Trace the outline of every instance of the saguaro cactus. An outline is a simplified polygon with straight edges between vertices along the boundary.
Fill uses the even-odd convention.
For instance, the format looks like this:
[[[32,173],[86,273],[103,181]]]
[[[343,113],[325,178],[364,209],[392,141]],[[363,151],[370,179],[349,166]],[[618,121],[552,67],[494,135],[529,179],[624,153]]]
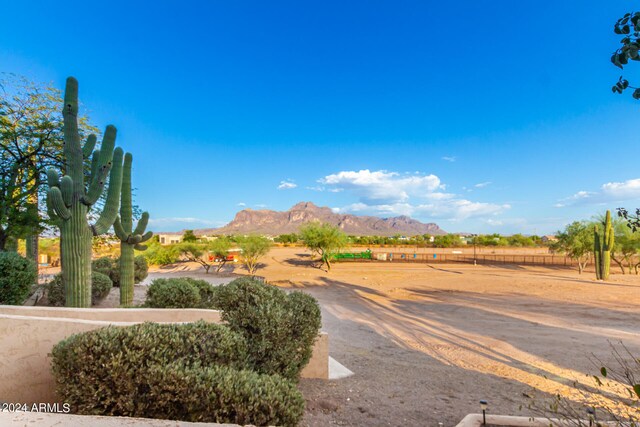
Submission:
[[[62,274],[65,286],[66,307],[91,307],[91,270],[92,236],[105,233],[112,225],[117,215],[122,179],[122,162],[123,152],[121,148],[115,148],[116,128],[110,125],[106,128],[100,149],[94,150],[97,140],[95,135],[90,135],[82,148],[78,131],[78,81],[70,76],[66,83],[63,112],[64,125],[63,129],[64,137],[65,175],[60,179],[58,172],[49,168],[47,172],[49,187],[47,202],[49,214],[60,229],[60,235]],[[97,202],[103,191],[108,175],[110,181],[105,205],[95,225],[89,224],[87,216],[92,206]],[[84,159],[92,155],[91,170],[88,186],[85,185]]]
[[[595,260],[596,276],[598,280],[606,280],[609,278],[611,254],[614,244],[614,234],[611,219],[611,214],[609,210],[607,210],[602,232],[601,234],[597,225],[594,228],[594,250]]]
[[[131,182],[132,154],[126,153],[124,159],[124,167],[122,181],[120,212],[120,216],[116,218],[114,225],[114,230],[121,243],[120,266],[120,301],[121,305],[131,305],[133,302],[134,278],[134,249],[142,251],[148,248],[140,243],[145,242],[151,238],[153,234],[151,231],[145,233],[149,218],[147,211],[143,213],[134,231],[133,228]]]

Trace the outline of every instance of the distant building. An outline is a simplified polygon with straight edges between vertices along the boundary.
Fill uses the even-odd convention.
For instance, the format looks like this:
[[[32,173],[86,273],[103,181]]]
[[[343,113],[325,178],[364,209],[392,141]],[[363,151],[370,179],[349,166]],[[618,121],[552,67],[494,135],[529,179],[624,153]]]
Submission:
[[[558,241],[558,238],[554,235],[545,235],[541,237],[541,241],[544,243],[552,243]]]
[[[176,244],[181,242],[183,237],[184,236],[180,233],[160,233],[162,234],[158,234],[159,243],[167,245],[172,244]]]

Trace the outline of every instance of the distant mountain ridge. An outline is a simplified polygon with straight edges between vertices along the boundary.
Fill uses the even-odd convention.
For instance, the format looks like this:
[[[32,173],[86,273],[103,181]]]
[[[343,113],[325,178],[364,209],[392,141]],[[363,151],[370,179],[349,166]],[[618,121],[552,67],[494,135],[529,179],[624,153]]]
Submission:
[[[198,235],[211,234],[232,234],[255,233],[274,235],[293,233],[297,232],[300,226],[309,222],[316,220],[333,224],[339,227],[346,233],[352,235],[371,235],[390,236],[399,234],[409,236],[426,234],[435,235],[447,234],[436,223],[423,223],[406,216],[384,218],[335,213],[329,207],[319,207],[311,202],[300,202],[287,211],[259,210],[246,209],[238,212],[233,220],[225,226],[215,229],[202,229],[193,231]]]

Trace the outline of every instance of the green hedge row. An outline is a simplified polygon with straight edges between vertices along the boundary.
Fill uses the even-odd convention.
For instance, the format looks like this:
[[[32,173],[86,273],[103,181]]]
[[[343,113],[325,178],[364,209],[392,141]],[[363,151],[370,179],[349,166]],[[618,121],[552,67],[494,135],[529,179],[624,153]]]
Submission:
[[[126,327],[110,327],[71,336],[57,344],[52,351],[52,366],[59,396],[72,407],[73,411],[82,414],[144,417],[206,422],[225,422],[261,425],[296,425],[304,412],[304,400],[294,384],[278,375],[261,374],[246,369],[248,362],[247,343],[243,336],[222,325],[198,322],[190,324],[174,324],[166,325],[147,323]]]

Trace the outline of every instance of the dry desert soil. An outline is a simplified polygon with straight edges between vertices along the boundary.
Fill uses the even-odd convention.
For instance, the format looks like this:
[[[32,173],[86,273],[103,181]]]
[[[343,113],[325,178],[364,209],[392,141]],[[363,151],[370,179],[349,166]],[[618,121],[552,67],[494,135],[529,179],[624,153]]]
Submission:
[[[491,414],[530,415],[526,407],[535,391],[542,397],[558,392],[571,397],[573,380],[588,383],[587,373],[598,373],[591,359],[593,355],[613,365],[609,342],[623,341],[632,352],[640,355],[640,276],[615,274],[606,282],[596,282],[592,272],[579,273],[573,269],[509,265],[499,266],[456,264],[412,264],[369,262],[335,264],[330,272],[321,271],[304,248],[275,248],[268,255],[258,273],[277,286],[308,292],[318,299],[322,307],[323,329],[330,334],[330,355],[355,373],[350,377],[333,381],[301,380],[300,387],[307,401],[307,409],[302,426],[438,426],[454,426],[468,413],[478,412],[480,399],[487,400]],[[153,270],[145,283],[156,277],[169,275],[205,278],[215,283],[227,282],[237,274],[247,274],[239,265],[229,266],[222,275],[204,273],[197,265],[182,264],[171,268]],[[136,286],[136,300],[144,299],[145,286]],[[102,305],[118,305],[115,291]]]

